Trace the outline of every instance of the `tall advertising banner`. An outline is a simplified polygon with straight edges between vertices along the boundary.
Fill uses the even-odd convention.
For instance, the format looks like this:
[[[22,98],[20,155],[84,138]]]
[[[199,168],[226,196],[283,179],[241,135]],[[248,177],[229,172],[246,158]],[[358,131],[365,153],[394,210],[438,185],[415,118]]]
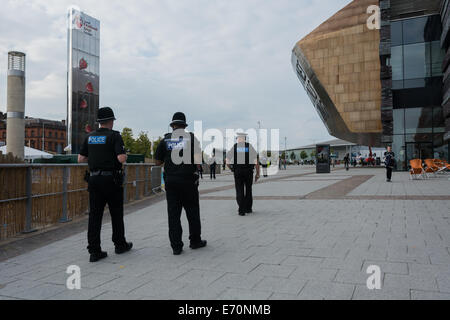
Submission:
[[[78,154],[85,138],[90,132],[95,131],[98,127],[96,122],[99,105],[99,87],[100,65],[100,22],[76,9],[71,7],[68,14],[68,82],[67,125],[67,152],[73,154]]]

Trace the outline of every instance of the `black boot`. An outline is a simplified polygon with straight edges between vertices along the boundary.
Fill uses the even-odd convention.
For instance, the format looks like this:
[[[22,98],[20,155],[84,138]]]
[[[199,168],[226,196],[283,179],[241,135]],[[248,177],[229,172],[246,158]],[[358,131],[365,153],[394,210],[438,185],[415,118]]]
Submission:
[[[133,243],[127,243],[123,246],[120,246],[115,248],[115,253],[119,255],[130,251],[133,247]]]
[[[101,252],[93,253],[90,256],[90,262],[93,263],[97,262],[104,259],[109,255],[105,252],[99,251]]]
[[[199,241],[201,242],[196,243],[192,243],[190,244],[190,248],[194,250],[206,247],[207,245],[207,241],[203,240]]]

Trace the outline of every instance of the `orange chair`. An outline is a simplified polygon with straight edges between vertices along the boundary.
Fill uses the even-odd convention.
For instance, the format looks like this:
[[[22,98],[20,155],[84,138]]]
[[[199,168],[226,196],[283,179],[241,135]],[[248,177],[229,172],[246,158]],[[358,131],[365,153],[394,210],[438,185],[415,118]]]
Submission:
[[[436,160],[438,159],[434,160],[435,165],[439,168],[438,173],[448,173],[450,170],[450,165],[446,162],[448,161],[442,160]]]
[[[436,172],[438,172],[439,168],[435,165],[433,160],[431,159],[427,159],[424,161],[426,166],[425,169],[425,171],[427,175],[430,174],[434,174],[432,175],[436,176]]]
[[[411,170],[410,171],[410,177],[412,180],[417,179],[418,175],[419,176],[423,178],[426,178],[426,173],[423,167],[421,159],[415,159],[410,161]]]

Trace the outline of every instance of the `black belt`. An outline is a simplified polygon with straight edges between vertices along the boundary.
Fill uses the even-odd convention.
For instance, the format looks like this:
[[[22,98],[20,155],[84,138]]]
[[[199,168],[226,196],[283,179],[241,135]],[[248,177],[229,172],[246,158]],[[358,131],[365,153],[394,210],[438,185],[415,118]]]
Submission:
[[[114,174],[114,172],[112,171],[95,171],[90,173],[90,176],[113,176]]]

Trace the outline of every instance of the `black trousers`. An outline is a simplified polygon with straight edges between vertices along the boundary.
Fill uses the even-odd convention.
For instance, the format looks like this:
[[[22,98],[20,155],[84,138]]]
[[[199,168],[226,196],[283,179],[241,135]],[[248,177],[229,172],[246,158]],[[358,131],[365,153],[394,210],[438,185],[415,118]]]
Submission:
[[[252,192],[253,180],[253,169],[245,169],[239,170],[235,170],[235,184],[237,196],[237,201],[239,208],[239,213],[241,214],[248,213],[252,211],[253,203],[253,196]]]
[[[214,179],[216,179],[216,165],[211,165],[210,168],[210,174],[211,180]]]
[[[263,170],[263,175],[264,177],[268,177],[268,165],[264,165],[262,166]]]
[[[112,240],[116,247],[123,246],[126,244],[124,223],[123,194],[123,188],[116,185],[112,176],[95,176],[89,178],[89,187],[90,207],[88,233],[88,247],[89,253],[96,253],[101,251],[101,236],[100,238],[103,215],[106,204],[108,205],[110,211],[113,235]]]
[[[189,226],[190,238],[189,237],[191,243],[197,243],[201,241],[201,226],[200,213],[199,194],[198,187],[193,180],[189,180],[171,181],[171,179],[166,179],[165,185],[168,208],[169,232],[169,236],[172,248],[175,250],[183,248],[184,244],[182,240],[183,228],[182,230],[181,219],[182,209],[185,209]]]
[[[392,180],[393,167],[392,169],[392,167],[388,167],[386,168],[387,172],[387,180]]]

